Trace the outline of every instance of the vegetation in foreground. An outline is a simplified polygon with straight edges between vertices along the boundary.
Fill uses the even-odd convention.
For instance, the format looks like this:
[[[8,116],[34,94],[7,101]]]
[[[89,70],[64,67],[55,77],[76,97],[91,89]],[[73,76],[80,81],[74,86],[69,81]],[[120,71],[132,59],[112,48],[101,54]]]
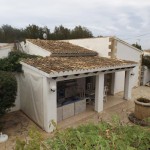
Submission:
[[[110,124],[106,122],[101,122],[97,124],[89,124],[80,126],[76,128],[70,128],[63,131],[59,131],[59,130],[54,131],[54,136],[49,138],[45,141],[44,140],[44,145],[41,141],[40,135],[37,134],[37,132],[33,132],[28,142],[17,140],[16,145],[16,150],[27,150],[40,149],[65,150],[149,150],[150,148],[150,129],[141,127],[136,125],[122,125],[120,121],[117,117],[114,117],[114,123]]]

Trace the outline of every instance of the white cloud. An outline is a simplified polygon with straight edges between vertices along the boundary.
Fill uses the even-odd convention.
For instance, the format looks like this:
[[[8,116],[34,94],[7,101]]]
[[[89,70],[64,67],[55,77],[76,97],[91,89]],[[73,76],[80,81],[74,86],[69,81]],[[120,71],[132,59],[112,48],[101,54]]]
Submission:
[[[124,39],[126,38],[133,37],[136,41],[136,35],[149,32],[150,20],[150,12],[149,14],[150,6],[150,0],[116,0],[112,1],[108,0],[53,0],[27,0],[23,1],[15,0],[0,0],[0,25],[5,24],[10,24],[17,27],[23,27],[33,23],[43,26],[46,25],[51,29],[53,29],[55,25],[59,25],[61,24],[67,27],[72,28],[77,25],[82,25],[87,27],[96,35],[116,35]],[[140,37],[142,43],[144,43],[144,37]],[[142,44],[146,45],[150,47],[150,44]]]

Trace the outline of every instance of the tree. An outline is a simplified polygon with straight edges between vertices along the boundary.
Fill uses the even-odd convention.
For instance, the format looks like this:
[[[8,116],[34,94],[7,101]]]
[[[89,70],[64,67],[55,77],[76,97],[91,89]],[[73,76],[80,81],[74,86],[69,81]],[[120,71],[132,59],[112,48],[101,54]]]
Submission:
[[[35,39],[42,37],[41,33],[42,33],[41,29],[36,25],[32,24],[34,25],[31,25],[27,26],[24,30],[25,36],[26,38]]]
[[[61,25],[58,27],[56,26],[52,35],[53,35],[52,38],[52,39],[57,40],[69,39],[70,37],[70,30],[69,29],[64,27]]]
[[[86,28],[81,26],[77,26],[73,29],[72,30],[65,27],[61,25],[57,27],[57,25],[55,28],[53,33],[50,33],[50,29],[48,29],[45,25],[44,29],[43,27],[40,27],[34,24],[30,25],[29,25],[25,28],[20,28],[22,29],[11,27],[13,26],[8,25],[4,25],[1,27],[0,28],[0,43],[11,43],[17,40],[18,41],[23,41],[28,38],[29,39],[43,39],[43,34],[46,33],[47,35],[47,39],[50,40],[58,40],[71,39],[86,38],[93,37],[92,32]]]
[[[72,30],[71,35],[72,40],[73,39],[84,38],[88,38],[93,37],[93,36],[92,32],[85,27],[79,26],[77,26]]]
[[[142,61],[142,65],[147,66],[150,70],[150,56],[143,56]]]
[[[14,74],[7,72],[0,71],[0,118],[3,115],[8,111],[9,111],[10,108],[14,106],[15,98],[16,100],[17,88],[17,82],[15,77]]]
[[[142,50],[141,45],[140,45],[137,43],[131,45],[135,47],[138,49]]]

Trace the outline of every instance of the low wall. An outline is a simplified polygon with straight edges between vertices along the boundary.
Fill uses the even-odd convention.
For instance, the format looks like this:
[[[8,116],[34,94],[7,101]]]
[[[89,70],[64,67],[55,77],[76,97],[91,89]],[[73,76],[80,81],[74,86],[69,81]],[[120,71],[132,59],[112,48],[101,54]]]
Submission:
[[[0,49],[0,58],[4,58],[9,56],[8,55],[11,50],[10,48],[3,48],[5,49]]]

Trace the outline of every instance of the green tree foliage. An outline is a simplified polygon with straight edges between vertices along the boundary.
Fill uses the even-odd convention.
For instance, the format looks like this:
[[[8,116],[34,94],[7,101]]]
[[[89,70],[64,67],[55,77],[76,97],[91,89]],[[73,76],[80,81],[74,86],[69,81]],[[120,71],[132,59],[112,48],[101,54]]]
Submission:
[[[8,56],[7,58],[0,59],[0,69],[1,71],[16,72],[22,72],[22,67],[20,63],[20,60],[24,58],[33,58],[38,57],[34,55],[30,55],[19,51],[11,51]]]
[[[69,39],[70,37],[70,30],[69,29],[64,27],[61,25],[59,27],[55,27],[54,31],[51,37],[52,39],[57,40]]]
[[[0,42],[4,43],[2,42],[8,43],[13,42],[18,39],[21,40],[24,38],[23,31],[23,29],[21,29],[13,28],[12,26],[8,25],[3,25],[0,29]]]
[[[143,56],[142,63],[142,65],[147,66],[149,69],[150,67],[150,56]]]
[[[140,46],[138,43],[133,44],[131,45],[135,47],[138,49],[142,50],[141,44]]]
[[[17,82],[15,77],[12,73],[0,71],[0,116],[4,115],[10,108],[14,106],[15,98],[16,100],[17,88]]]
[[[87,28],[79,26],[76,26],[71,32],[71,38],[73,39],[84,38],[88,38],[93,37],[92,32],[87,29]]]
[[[31,25],[27,26],[24,30],[25,38],[34,39],[38,39],[36,38],[43,39],[44,28],[40,27],[36,25]],[[48,34],[49,32],[49,30],[47,29]]]
[[[58,40],[71,39],[82,38],[86,38],[93,37],[92,32],[90,31],[86,28],[81,26],[77,26],[73,29],[72,30],[64,27],[61,25],[57,27],[57,26],[55,27],[53,32],[52,33],[49,31],[51,30],[46,27],[40,27],[36,25],[32,24],[33,25],[28,25],[26,28],[22,29],[13,28],[12,26],[8,25],[4,25],[1,27],[0,28],[0,43],[8,43],[16,41],[16,40],[21,41],[25,40],[26,39],[35,39],[40,38],[38,39],[43,39],[43,34],[46,33],[47,35],[47,39],[50,40]]]

